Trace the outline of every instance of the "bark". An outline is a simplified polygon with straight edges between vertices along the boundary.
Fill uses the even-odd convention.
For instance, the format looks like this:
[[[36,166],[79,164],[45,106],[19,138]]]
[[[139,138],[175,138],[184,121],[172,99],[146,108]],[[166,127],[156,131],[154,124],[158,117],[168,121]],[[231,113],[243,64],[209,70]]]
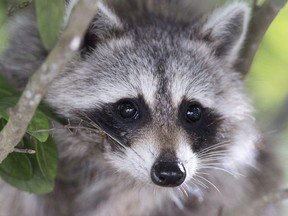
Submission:
[[[249,71],[255,55],[260,44],[267,30],[274,19],[277,15],[279,11],[283,8],[287,1],[288,0],[266,0],[262,5],[258,5],[256,0],[254,0],[249,28],[246,41],[243,49],[240,56],[239,60],[235,66],[238,71],[242,72],[243,75],[246,75]]]

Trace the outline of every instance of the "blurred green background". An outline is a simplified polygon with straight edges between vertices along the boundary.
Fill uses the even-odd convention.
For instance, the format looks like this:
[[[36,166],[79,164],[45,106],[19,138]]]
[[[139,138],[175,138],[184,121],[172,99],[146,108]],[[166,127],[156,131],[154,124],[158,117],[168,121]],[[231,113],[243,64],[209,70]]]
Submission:
[[[288,97],[288,5],[286,5],[278,15],[268,30],[259,48],[254,60],[251,70],[247,79],[248,86],[251,93],[254,98],[255,104],[259,111],[258,116],[261,116],[261,112],[267,113],[276,112],[284,99]]]
[[[247,78],[247,87],[254,101],[254,104],[256,108],[256,118],[265,134],[277,134],[277,139],[274,144],[277,151],[277,156],[283,166],[286,178],[283,186],[288,186],[288,124],[286,121],[286,127],[281,131],[276,131],[276,128],[268,127],[283,106],[284,101],[288,101],[288,3],[285,8],[282,9],[270,27],[266,34],[264,39],[259,48],[250,72]],[[6,31],[3,26],[4,18],[6,12],[4,8],[1,6],[4,1],[0,0],[0,52],[5,46],[5,38],[7,38]],[[288,216],[288,201],[283,202],[283,203],[287,206],[282,216]]]
[[[268,30],[260,46],[256,55],[250,72],[247,78],[247,82],[248,88],[254,100],[254,104],[256,108],[256,118],[265,134],[276,134],[277,138],[274,143],[277,152],[277,156],[280,161],[283,168],[285,178],[283,187],[288,187],[288,122],[285,123],[286,127],[281,131],[277,131],[276,128],[268,128],[268,126],[275,117],[280,111],[283,106],[284,101],[288,101],[288,4],[280,11],[280,12]],[[288,216],[288,201],[284,201],[284,210],[282,216]],[[288,111],[286,111],[286,112],[288,116]]]

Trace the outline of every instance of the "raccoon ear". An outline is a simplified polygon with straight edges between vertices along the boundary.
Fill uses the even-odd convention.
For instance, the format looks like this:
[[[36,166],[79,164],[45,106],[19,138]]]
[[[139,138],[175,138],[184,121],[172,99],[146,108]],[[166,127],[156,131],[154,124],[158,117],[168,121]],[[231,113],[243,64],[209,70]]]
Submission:
[[[215,53],[215,55],[227,62],[228,64],[233,65],[238,57],[239,53],[246,35],[249,18],[249,12],[250,10],[247,4],[242,2],[234,2],[234,3],[224,6],[213,11],[204,24],[202,28],[201,37],[209,43]]]
[[[92,21],[86,33],[82,46],[82,52],[88,52],[92,50],[96,47],[99,42],[106,40],[114,36],[117,36],[123,29],[123,25],[118,16],[110,9],[109,9],[101,0],[97,2],[98,8],[98,9],[97,13],[95,17]]]

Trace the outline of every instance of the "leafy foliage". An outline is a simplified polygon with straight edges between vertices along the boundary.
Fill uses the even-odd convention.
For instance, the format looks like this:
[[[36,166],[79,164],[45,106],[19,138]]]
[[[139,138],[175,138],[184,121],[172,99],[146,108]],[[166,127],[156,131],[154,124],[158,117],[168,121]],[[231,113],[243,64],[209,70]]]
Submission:
[[[42,110],[38,108],[34,116],[27,129],[26,133],[21,142],[17,145],[17,149],[36,151],[35,154],[27,154],[15,152],[11,153],[0,165],[0,177],[5,181],[18,189],[34,193],[41,194],[51,192],[53,189],[57,171],[57,161],[58,157],[56,145],[49,134],[49,124],[48,115]],[[37,24],[43,44],[48,51],[53,47],[57,40],[63,20],[65,0],[34,0],[37,18]],[[0,130],[5,126],[9,118],[8,110],[16,104],[20,96],[3,77],[0,77]],[[15,13],[31,4],[33,0],[0,0],[0,53],[7,43],[7,37],[4,23],[9,15]]]
[[[0,176],[4,181],[21,190],[39,194],[51,192],[54,186],[54,181],[57,171],[57,158],[58,158],[56,145],[48,132],[49,130],[49,124],[48,117],[39,109],[38,109],[28,127],[26,134],[21,142],[17,146],[17,148],[35,150],[36,154],[29,155],[14,152],[8,155],[8,156],[0,165]],[[7,111],[9,108],[14,106],[18,100],[18,95],[6,82],[3,77],[0,77],[0,131],[5,125],[9,118]]]

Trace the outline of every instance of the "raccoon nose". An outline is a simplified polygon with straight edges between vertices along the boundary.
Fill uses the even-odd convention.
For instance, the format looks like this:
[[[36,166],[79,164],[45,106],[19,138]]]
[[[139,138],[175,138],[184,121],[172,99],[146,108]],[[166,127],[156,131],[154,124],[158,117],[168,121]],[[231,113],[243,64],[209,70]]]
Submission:
[[[180,185],[184,182],[186,175],[186,171],[182,163],[178,162],[167,162],[159,161],[155,163],[154,164],[151,171],[151,178],[153,182],[157,185],[167,187],[175,187]]]

